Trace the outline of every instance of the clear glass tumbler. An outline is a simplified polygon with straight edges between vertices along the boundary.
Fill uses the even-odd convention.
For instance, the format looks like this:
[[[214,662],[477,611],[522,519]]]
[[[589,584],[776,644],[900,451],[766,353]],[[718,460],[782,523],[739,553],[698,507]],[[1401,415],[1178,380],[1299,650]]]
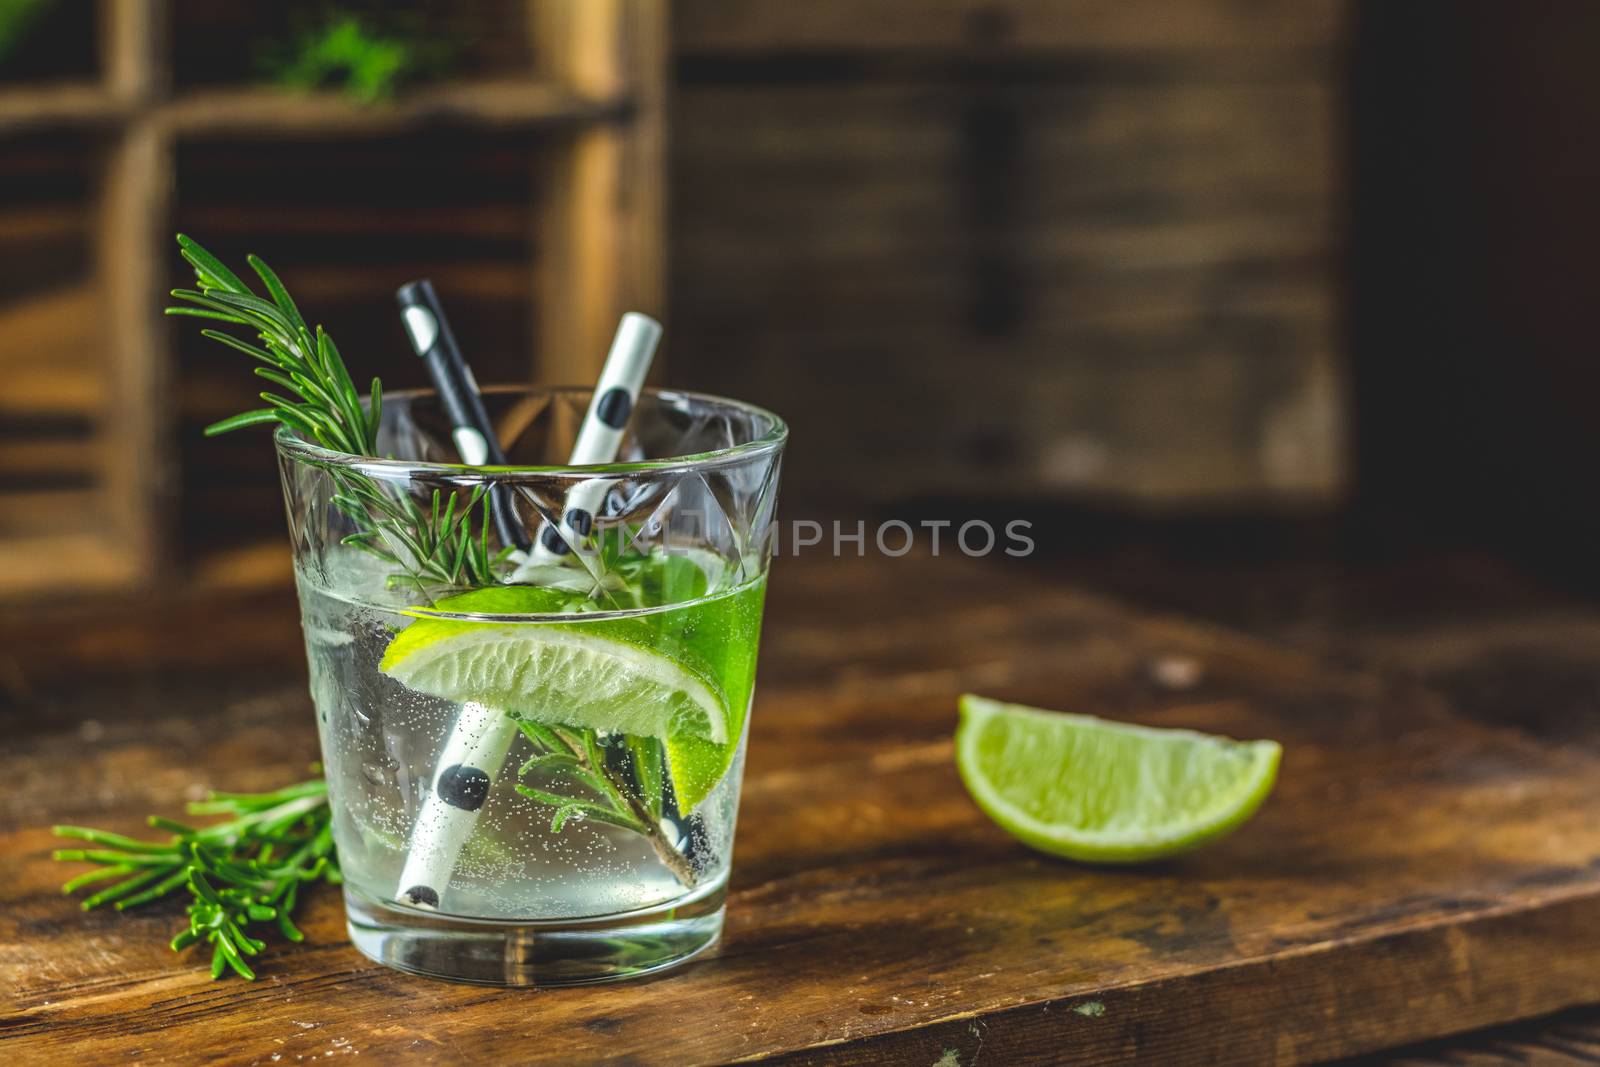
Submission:
[[[683,392],[646,391],[633,410],[619,463],[587,467],[562,466],[589,402],[588,390],[490,389],[484,399],[512,466],[477,469],[456,464],[450,426],[432,392],[385,396],[375,459],[334,453],[283,429],[277,435],[309,665],[351,936],[362,953],[398,969],[442,978],[501,985],[576,983],[647,973],[681,962],[712,945],[721,931],[786,426],[775,415],[747,404]]]

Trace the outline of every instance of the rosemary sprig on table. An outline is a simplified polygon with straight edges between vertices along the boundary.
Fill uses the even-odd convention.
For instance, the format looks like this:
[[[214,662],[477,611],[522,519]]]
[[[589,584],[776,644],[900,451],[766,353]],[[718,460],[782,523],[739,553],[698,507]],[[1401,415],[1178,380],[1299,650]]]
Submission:
[[[266,943],[249,931],[271,924],[290,942],[304,940],[291,918],[303,883],[323,881],[336,884],[341,881],[332,839],[326,784],[318,779],[265,794],[212,793],[206,801],[187,805],[190,815],[232,815],[224,822],[198,828],[152,815],[148,825],[173,835],[164,842],[147,842],[100,830],[74,826],[55,826],[56,835],[85,841],[94,848],[56,850],[56,860],[94,863],[100,866],[63,884],[66,894],[92,884],[113,881],[81,901],[84,911],[110,903],[118,912],[152,902],[184,888],[189,893],[188,924],[170,943],[175,952],[203,942],[212,946],[211,977],[221,977],[228,969],[249,980],[256,976],[245,958],[260,953]]]
[[[258,360],[254,373],[283,391],[259,393],[268,406],[240,413],[209,425],[204,432],[210,436],[260,424],[281,424],[331,450],[356,456],[376,456],[382,409],[382,383],[376,376],[371,382],[369,403],[364,406],[336,344],[321,326],[309,327],[281,280],[264,261],[253,255],[246,258],[270,299],[264,299],[217,258],[187,235],[177,236],[181,255],[195,271],[198,289],[174,289],[170,295],[190,306],[168,307],[168,315],[195,317],[254,330],[256,344],[218,329],[204,328],[202,335]],[[406,486],[389,483],[341,466],[327,468],[341,490],[332,502],[357,527],[343,541],[398,568],[397,578],[428,596],[432,590],[491,585],[504,554],[491,554],[488,545],[489,509],[480,486],[459,509],[454,493],[445,500],[436,488],[427,507],[418,504]]]

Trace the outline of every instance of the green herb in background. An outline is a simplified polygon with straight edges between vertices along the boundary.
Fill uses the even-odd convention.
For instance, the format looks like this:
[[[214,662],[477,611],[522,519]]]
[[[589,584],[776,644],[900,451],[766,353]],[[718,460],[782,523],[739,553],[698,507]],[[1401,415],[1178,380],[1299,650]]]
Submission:
[[[4,63],[26,37],[46,10],[54,4],[55,0],[0,0],[0,64]]]
[[[258,63],[271,80],[287,88],[303,91],[324,87],[337,87],[361,104],[372,104],[392,97],[404,84],[442,75],[456,47],[436,32],[428,32],[414,19],[389,18],[381,21],[375,17],[337,8],[314,19],[303,19],[287,41],[259,50]]]
[[[101,866],[64,884],[67,894],[92,884],[114,881],[81,902],[85,910],[109,904],[119,911],[152,902],[183,888],[190,894],[187,925],[170,943],[175,952],[200,943],[212,945],[211,973],[214,979],[230,970],[249,980],[256,976],[245,958],[260,953],[266,943],[250,931],[275,930],[292,943],[304,939],[292,920],[302,883],[341,881],[332,839],[325,781],[314,780],[267,794],[212,793],[206,801],[188,805],[190,815],[232,815],[224,822],[198,828],[152,815],[148,825],[172,833],[165,842],[145,842],[113,833],[76,826],[55,826],[56,835],[82,840],[96,847],[55,851],[55,860],[96,863]]]

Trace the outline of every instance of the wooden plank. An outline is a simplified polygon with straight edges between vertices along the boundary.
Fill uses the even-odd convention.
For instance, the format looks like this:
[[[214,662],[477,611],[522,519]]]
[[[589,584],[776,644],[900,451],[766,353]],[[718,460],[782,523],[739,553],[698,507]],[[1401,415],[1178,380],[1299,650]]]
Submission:
[[[479,262],[455,264],[437,264],[419,261],[412,263],[386,263],[384,269],[408,268],[398,272],[411,277],[430,276],[441,290],[459,293],[461,300],[512,300],[526,293],[530,270],[528,264],[515,262]],[[295,269],[293,286],[296,297],[314,302],[336,302],[390,295],[376,291],[371,279],[355,275],[346,267],[318,267]],[[246,379],[241,385],[254,386],[255,382]]]
[[[914,10],[848,0],[694,0],[674,6],[674,36],[684,54],[836,50],[847,51],[1013,47],[1030,50],[1130,51],[1134,50],[1273,49],[1323,46],[1345,33],[1344,0],[1275,0],[1245,5],[1222,0],[1144,0],[1136,5],[1117,0],[918,0]]]
[[[93,129],[112,125],[127,115],[128,109],[101,86],[90,84],[0,89],[0,134],[11,135],[53,129]]]
[[[626,310],[642,311],[664,322],[667,337],[672,333],[666,302],[666,261],[668,252],[667,173],[669,85],[669,6],[656,0],[631,0],[623,40],[633,108],[622,155],[622,239],[620,248],[622,285],[619,301]],[[652,368],[652,381],[663,381],[666,358],[662,350]]]
[[[519,79],[493,82],[450,84],[418,89],[390,102],[361,105],[332,90],[304,93],[269,88],[211,89],[191,91],[156,110],[159,120],[181,134],[190,136],[279,137],[389,136],[429,128],[463,128],[505,131],[592,122],[616,115],[621,102],[614,98],[574,93],[547,82]]]
[[[563,0],[539,5],[535,35],[542,69],[587,94],[626,94],[632,101],[628,123],[578,129],[544,169],[538,244],[539,378],[546,383],[583,384],[595,381],[621,313],[633,309],[660,317],[663,313],[664,144],[665,12],[654,0]]]
[[[141,97],[129,97],[91,85],[0,90],[0,133],[9,134],[60,128],[96,128],[118,125],[145,111],[184,135],[243,137],[389,136],[426,128],[466,128],[505,131],[601,121],[618,116],[623,100],[580,97],[553,85],[522,79],[508,79],[494,82],[460,83],[418,89],[391,103],[361,105],[334,91],[300,92],[262,87],[193,90],[171,101],[148,109],[140,106]]]
[[[291,548],[276,536],[252,543],[213,553],[203,560],[192,575],[196,586],[207,591],[252,592],[279,591],[293,584],[293,562]]]
[[[0,512],[0,548],[9,555],[13,543],[22,551],[24,542],[38,544],[38,539],[58,532],[70,544],[77,535],[91,532],[103,498],[98,488],[52,488],[28,490],[13,490],[4,494],[5,507]],[[47,557],[41,553],[26,555],[32,562],[31,570],[42,570],[47,573],[25,576],[28,583],[47,582],[57,577],[66,578],[65,554],[56,557],[56,566],[44,567]]]
[[[504,131],[600,121],[616,117],[624,105],[622,99],[584,98],[549,84],[522,79],[449,84],[416,90],[394,102],[360,106],[336,91],[302,92],[259,87],[194,90],[148,111],[176,132],[191,136],[282,137],[361,135],[388,136],[428,128],[467,128]],[[31,130],[116,125],[145,110],[136,101],[93,85],[0,90],[0,133],[12,134]]]
[[[1439,1040],[1390,1052],[1383,1058],[1387,1067],[1504,1067],[1509,1064],[1532,1065],[1536,1067],[1591,1067],[1600,1060],[1600,1009],[1589,1007],[1561,1013],[1551,1017]]]
[[[92,475],[97,469],[100,452],[94,442],[84,439],[47,437],[36,439],[15,439],[0,438],[0,482],[8,475],[24,474],[44,480],[77,479]]]
[[[265,671],[284,679],[304,680],[304,641],[292,582],[280,576],[267,588],[243,588],[229,583],[224,595],[195,583],[169,584],[153,594],[123,587],[101,590],[91,599],[33,597],[27,608],[0,616],[0,631],[11,644],[0,656],[0,679],[10,700],[48,691],[76,704],[70,691],[92,692],[95,688],[83,669],[88,662],[101,677],[125,680],[147,674],[177,677],[187,670],[216,681],[213,710],[225,704],[236,691],[217,671],[236,678]],[[288,553],[283,540],[244,547],[219,558],[242,563],[248,574],[265,573],[272,548]],[[14,704],[0,710],[0,719],[13,714]],[[71,722],[72,714],[63,712],[56,725]]]
[[[172,487],[168,481],[167,330],[162,314],[163,277],[147,267],[154,250],[162,247],[167,200],[171,190],[170,145],[158,127],[145,121],[129,126],[110,149],[105,167],[97,267],[101,281],[102,321],[108,355],[107,394],[110,399],[102,422],[104,507],[101,517],[107,535],[120,541],[134,558],[144,561],[145,576],[152,579],[162,568],[162,521]]]
[[[88,519],[92,533],[125,562],[119,578],[127,583],[151,582],[161,570],[161,517],[166,503],[167,473],[164,337],[158,302],[162,288],[159,274],[147,266],[164,218],[170,187],[170,148],[164,135],[150,123],[134,117],[112,139],[103,161],[94,254],[107,402],[98,428],[100,500]],[[167,80],[162,64],[166,10],[165,0],[103,0],[100,7],[103,78],[107,92],[124,108],[145,108],[164,88]],[[59,581],[70,581],[71,565],[61,556],[53,566]]]
[[[545,170],[538,244],[537,332],[540,339],[534,379],[546,384],[581,384],[597,377],[619,310],[616,297],[618,283],[613,204],[619,172],[618,147],[613,134],[600,130],[579,134]]]
[[[168,478],[165,328],[160,312],[163,276],[147,267],[164,228],[172,182],[170,141],[162,130],[147,119],[135,119],[114,139],[106,154],[100,195],[96,261],[108,364],[107,389],[110,399],[102,425],[104,506],[97,518],[98,532],[139,563],[133,571],[141,580],[153,580],[163,569],[162,517],[170,500]],[[102,4],[105,79],[109,93],[130,106],[147,106],[167,85],[163,62],[166,7],[164,0],[107,0]]]
[[[209,983],[200,964],[165,949],[175,912],[81,915],[54,889],[66,872],[47,859],[51,821],[91,822],[136,832],[144,810],[174,814],[198,788],[266,788],[300,775],[317,746],[302,682],[256,660],[258,680],[219,692],[198,664],[178,683],[126,687],[113,718],[90,680],[79,677],[73,711],[53,721],[23,713],[1,758],[0,849],[11,873],[0,890],[0,1055],[184,1061],[201,1049],[218,1064],[357,1053],[380,1060],[677,1063],[1087,1062],[1301,1062],[1358,1053],[1600,998],[1600,756],[1463,721],[1432,693],[1205,625],[1139,614],[1052,582],[1046,573],[945,556],[889,560],[783,559],[775,572],[725,942],[717,954],[661,980],[515,994],[428,982],[368,964],[343,943],[342,913],[330,892],[310,902],[306,946],[268,951],[259,984]],[[1104,871],[1047,860],[1016,845],[969,804],[950,763],[955,694],[968,689],[1148,722],[1281,738],[1287,751],[1279,790],[1250,827],[1209,849],[1156,867]],[[183,605],[143,618],[142,630],[200,634],[214,626],[223,650],[249,626],[285,655],[295,635],[286,608],[207,613]],[[1197,686],[1174,690],[1155,683],[1150,665],[1176,655],[1201,665]],[[199,641],[182,641],[170,653],[193,658]],[[202,700],[208,729],[192,728]]]
[[[167,0],[98,0],[98,18],[103,82],[109,95],[123,105],[143,105],[166,87],[170,79],[165,67]]]
[[[314,237],[337,233],[363,237],[399,233],[416,240],[437,240],[448,237],[480,239],[500,239],[523,226],[528,211],[520,205],[504,203],[460,203],[436,204],[432,210],[412,209],[398,215],[387,205],[348,203],[330,204],[253,202],[245,214],[238,203],[202,202],[183,205],[185,223],[209,235],[255,234],[265,231]]]
[[[15,415],[96,418],[106,409],[107,395],[104,354],[105,339],[96,311],[95,293],[86,285],[46,293],[0,307],[0,333],[7,341],[0,349],[0,368],[4,368],[6,388],[0,395],[0,412]]]
[[[605,352],[605,332],[615,317],[618,264],[614,213],[620,150],[615,130],[595,129],[576,132],[541,169],[537,257],[537,381],[576,385],[593,379]],[[600,0],[591,3],[560,1],[541,4],[535,11],[534,44],[539,70],[587,92],[616,92],[625,81],[616,34],[622,15],[621,0]]]
[[[89,594],[101,596],[126,589],[138,581],[143,564],[124,544],[97,531],[79,532],[60,525],[34,536],[9,536],[0,545],[5,565],[0,567],[0,600],[52,599],[58,602]],[[7,494],[8,507],[25,507],[25,501],[15,501]],[[73,517],[91,514],[91,508],[81,505]],[[80,499],[87,499],[89,494],[80,494]]]
[[[45,205],[31,204],[25,207],[7,205],[0,207],[0,242],[79,240],[86,233],[86,213],[75,205]]]

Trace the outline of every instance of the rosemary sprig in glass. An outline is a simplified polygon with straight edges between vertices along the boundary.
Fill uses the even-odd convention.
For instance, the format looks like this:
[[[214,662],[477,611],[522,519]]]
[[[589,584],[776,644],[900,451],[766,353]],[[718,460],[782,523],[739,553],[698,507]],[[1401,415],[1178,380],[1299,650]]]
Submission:
[[[339,883],[340,875],[334,850],[325,781],[314,780],[266,794],[212,793],[206,801],[187,805],[190,815],[231,815],[226,821],[199,828],[154,815],[147,824],[172,834],[166,841],[148,842],[96,829],[74,826],[55,826],[56,835],[81,840],[94,847],[55,851],[56,860],[95,863],[98,868],[67,881],[62,890],[68,894],[91,884],[114,882],[81,901],[84,911],[108,904],[120,911],[150,903],[184,888],[189,893],[188,924],[170,943],[175,952],[200,943],[212,945],[211,974],[215,979],[230,970],[249,980],[256,976],[245,958],[261,952],[266,943],[250,931],[271,928],[293,943],[304,939],[292,920],[302,883],[313,882]]]
[[[364,406],[336,344],[320,325],[310,328],[276,273],[256,255],[246,257],[270,299],[264,299],[217,258],[187,235],[177,236],[181,256],[194,268],[198,289],[174,289],[170,295],[188,305],[168,308],[166,314],[201,318],[254,330],[256,344],[213,327],[201,330],[202,335],[258,360],[254,373],[283,391],[259,393],[266,406],[231,416],[206,427],[208,437],[260,424],[280,424],[332,450],[356,456],[376,456],[382,409],[382,383],[376,376],[370,385],[370,401]],[[491,555],[488,544],[489,509],[481,486],[459,508],[454,493],[445,500],[436,488],[427,507],[419,504],[406,489],[342,467],[329,467],[328,472],[341,488],[333,503],[356,527],[343,541],[398,568],[396,577],[431,599],[434,591],[490,585],[506,552]]]
[[[626,737],[627,761],[633,773],[623,773],[607,759],[607,746],[593,730],[539,724],[519,719],[517,725],[536,752],[518,768],[521,777],[537,771],[562,773],[594,794],[592,801],[574,798],[519,784],[516,792],[555,809],[550,828],[555,833],[572,817],[589,818],[638,833],[648,841],[664,866],[686,887],[693,887],[697,877],[692,863],[662,826],[663,803],[662,758],[660,742],[650,737]]]

